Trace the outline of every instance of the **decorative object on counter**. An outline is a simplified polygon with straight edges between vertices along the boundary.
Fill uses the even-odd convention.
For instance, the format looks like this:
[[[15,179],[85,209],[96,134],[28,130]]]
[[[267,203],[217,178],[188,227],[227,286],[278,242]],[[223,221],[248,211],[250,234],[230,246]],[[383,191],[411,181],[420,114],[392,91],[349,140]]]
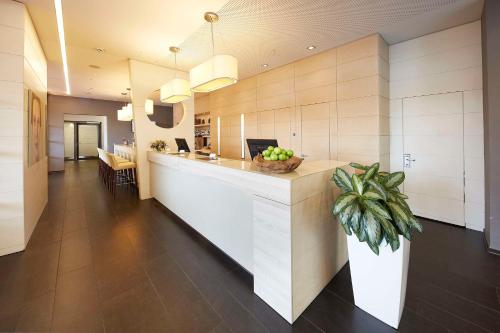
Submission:
[[[295,156],[292,150],[288,149],[284,149],[280,147],[269,146],[267,150],[264,151],[260,154],[255,157],[252,162],[255,167],[257,167],[260,171],[276,173],[286,173],[290,172],[294,170],[302,163],[302,159]]]
[[[156,140],[151,143],[150,148],[157,152],[163,152],[166,150],[167,146],[166,142],[162,140]]]
[[[379,172],[379,162],[369,166],[365,166],[355,163],[350,163],[351,167],[361,172],[350,176],[344,169],[336,168],[332,179],[343,193],[336,199],[332,212],[337,218],[347,234],[350,267],[355,305],[382,321],[397,329],[404,306],[409,260],[410,242],[414,229],[422,233],[423,227],[415,217],[406,201],[408,197],[397,188],[402,184],[405,178],[404,172]]]
[[[122,144],[127,145],[128,145],[128,140],[124,138],[122,138]]]

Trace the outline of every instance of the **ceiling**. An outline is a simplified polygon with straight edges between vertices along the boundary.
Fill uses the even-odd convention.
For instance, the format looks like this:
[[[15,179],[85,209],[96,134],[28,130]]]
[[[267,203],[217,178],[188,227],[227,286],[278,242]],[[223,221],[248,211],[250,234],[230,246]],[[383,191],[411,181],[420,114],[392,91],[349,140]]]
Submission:
[[[203,14],[207,11],[218,11],[228,0],[100,0],[62,0],[71,93],[74,96],[115,100],[125,100],[129,98],[121,95],[129,85],[128,58],[154,63],[174,66],[169,56],[169,45],[179,45],[204,23]],[[53,0],[20,0],[27,5],[48,61],[48,87],[50,93],[65,95],[65,86]],[[95,48],[103,48],[106,52],[97,52]],[[98,69],[88,66],[95,65]]]
[[[173,68],[173,58],[167,49],[171,45],[180,45],[182,50],[178,57],[179,67],[187,71],[211,56],[210,27],[203,20],[203,12],[208,11],[217,11],[221,20],[214,25],[215,41],[215,52],[233,54],[238,60],[241,79],[374,33],[378,32],[391,44],[479,19],[482,11],[483,0],[265,0],[144,0],[140,1],[132,0],[63,0],[63,9],[71,89],[74,96],[115,100],[127,100],[122,94],[129,85],[128,64],[126,59],[131,58]],[[64,94],[65,89],[54,8],[52,0],[22,0],[27,4],[48,60],[49,92],[56,94]],[[305,50],[310,44],[318,47],[312,51]],[[94,48],[104,48],[106,52],[97,52]],[[262,68],[263,63],[270,64],[267,68]],[[95,64],[99,69],[88,67]]]

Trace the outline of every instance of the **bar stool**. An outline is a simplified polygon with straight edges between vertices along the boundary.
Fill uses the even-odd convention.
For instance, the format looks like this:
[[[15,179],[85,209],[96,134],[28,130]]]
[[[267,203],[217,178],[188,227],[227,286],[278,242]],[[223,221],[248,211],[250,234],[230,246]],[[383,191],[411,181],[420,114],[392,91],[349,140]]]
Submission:
[[[119,159],[116,155],[109,153],[105,153],[107,161],[109,166],[108,179],[108,186],[114,198],[116,195],[116,186],[126,185],[130,186],[133,192],[137,188],[136,175],[136,163],[128,161],[123,161],[122,162],[123,158]]]

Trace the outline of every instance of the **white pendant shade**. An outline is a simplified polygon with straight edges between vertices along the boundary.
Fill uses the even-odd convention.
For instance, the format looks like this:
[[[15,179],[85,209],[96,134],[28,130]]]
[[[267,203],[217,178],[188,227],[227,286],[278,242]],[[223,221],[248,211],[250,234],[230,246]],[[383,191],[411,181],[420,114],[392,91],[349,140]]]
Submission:
[[[230,55],[216,55],[208,60],[198,65],[190,70],[190,80],[191,90],[195,92],[210,92],[233,84],[238,81],[238,63],[236,58]]]
[[[191,97],[191,92],[188,81],[183,79],[175,78],[160,87],[160,98],[161,102],[166,103],[177,103],[187,99]]]
[[[152,115],[154,112],[154,101],[151,99],[146,99],[145,104],[145,113],[148,115]]]
[[[133,118],[132,104],[130,103],[129,103],[121,109],[117,110],[117,117],[119,121],[131,121]]]

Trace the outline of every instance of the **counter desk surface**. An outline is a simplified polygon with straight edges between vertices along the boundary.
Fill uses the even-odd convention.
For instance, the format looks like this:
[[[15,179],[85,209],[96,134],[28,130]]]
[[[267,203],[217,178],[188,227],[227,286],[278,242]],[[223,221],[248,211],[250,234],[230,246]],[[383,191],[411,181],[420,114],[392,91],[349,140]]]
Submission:
[[[249,161],[220,158],[212,161],[204,156],[193,154],[174,154],[149,152],[151,195],[250,272],[254,277],[254,292],[289,322],[293,322],[315,298],[347,261],[346,235],[330,213],[335,197],[339,194],[330,180],[334,169],[340,167],[350,171],[349,163],[331,160],[319,161],[304,161],[295,171],[285,174],[272,174],[259,171]]]

